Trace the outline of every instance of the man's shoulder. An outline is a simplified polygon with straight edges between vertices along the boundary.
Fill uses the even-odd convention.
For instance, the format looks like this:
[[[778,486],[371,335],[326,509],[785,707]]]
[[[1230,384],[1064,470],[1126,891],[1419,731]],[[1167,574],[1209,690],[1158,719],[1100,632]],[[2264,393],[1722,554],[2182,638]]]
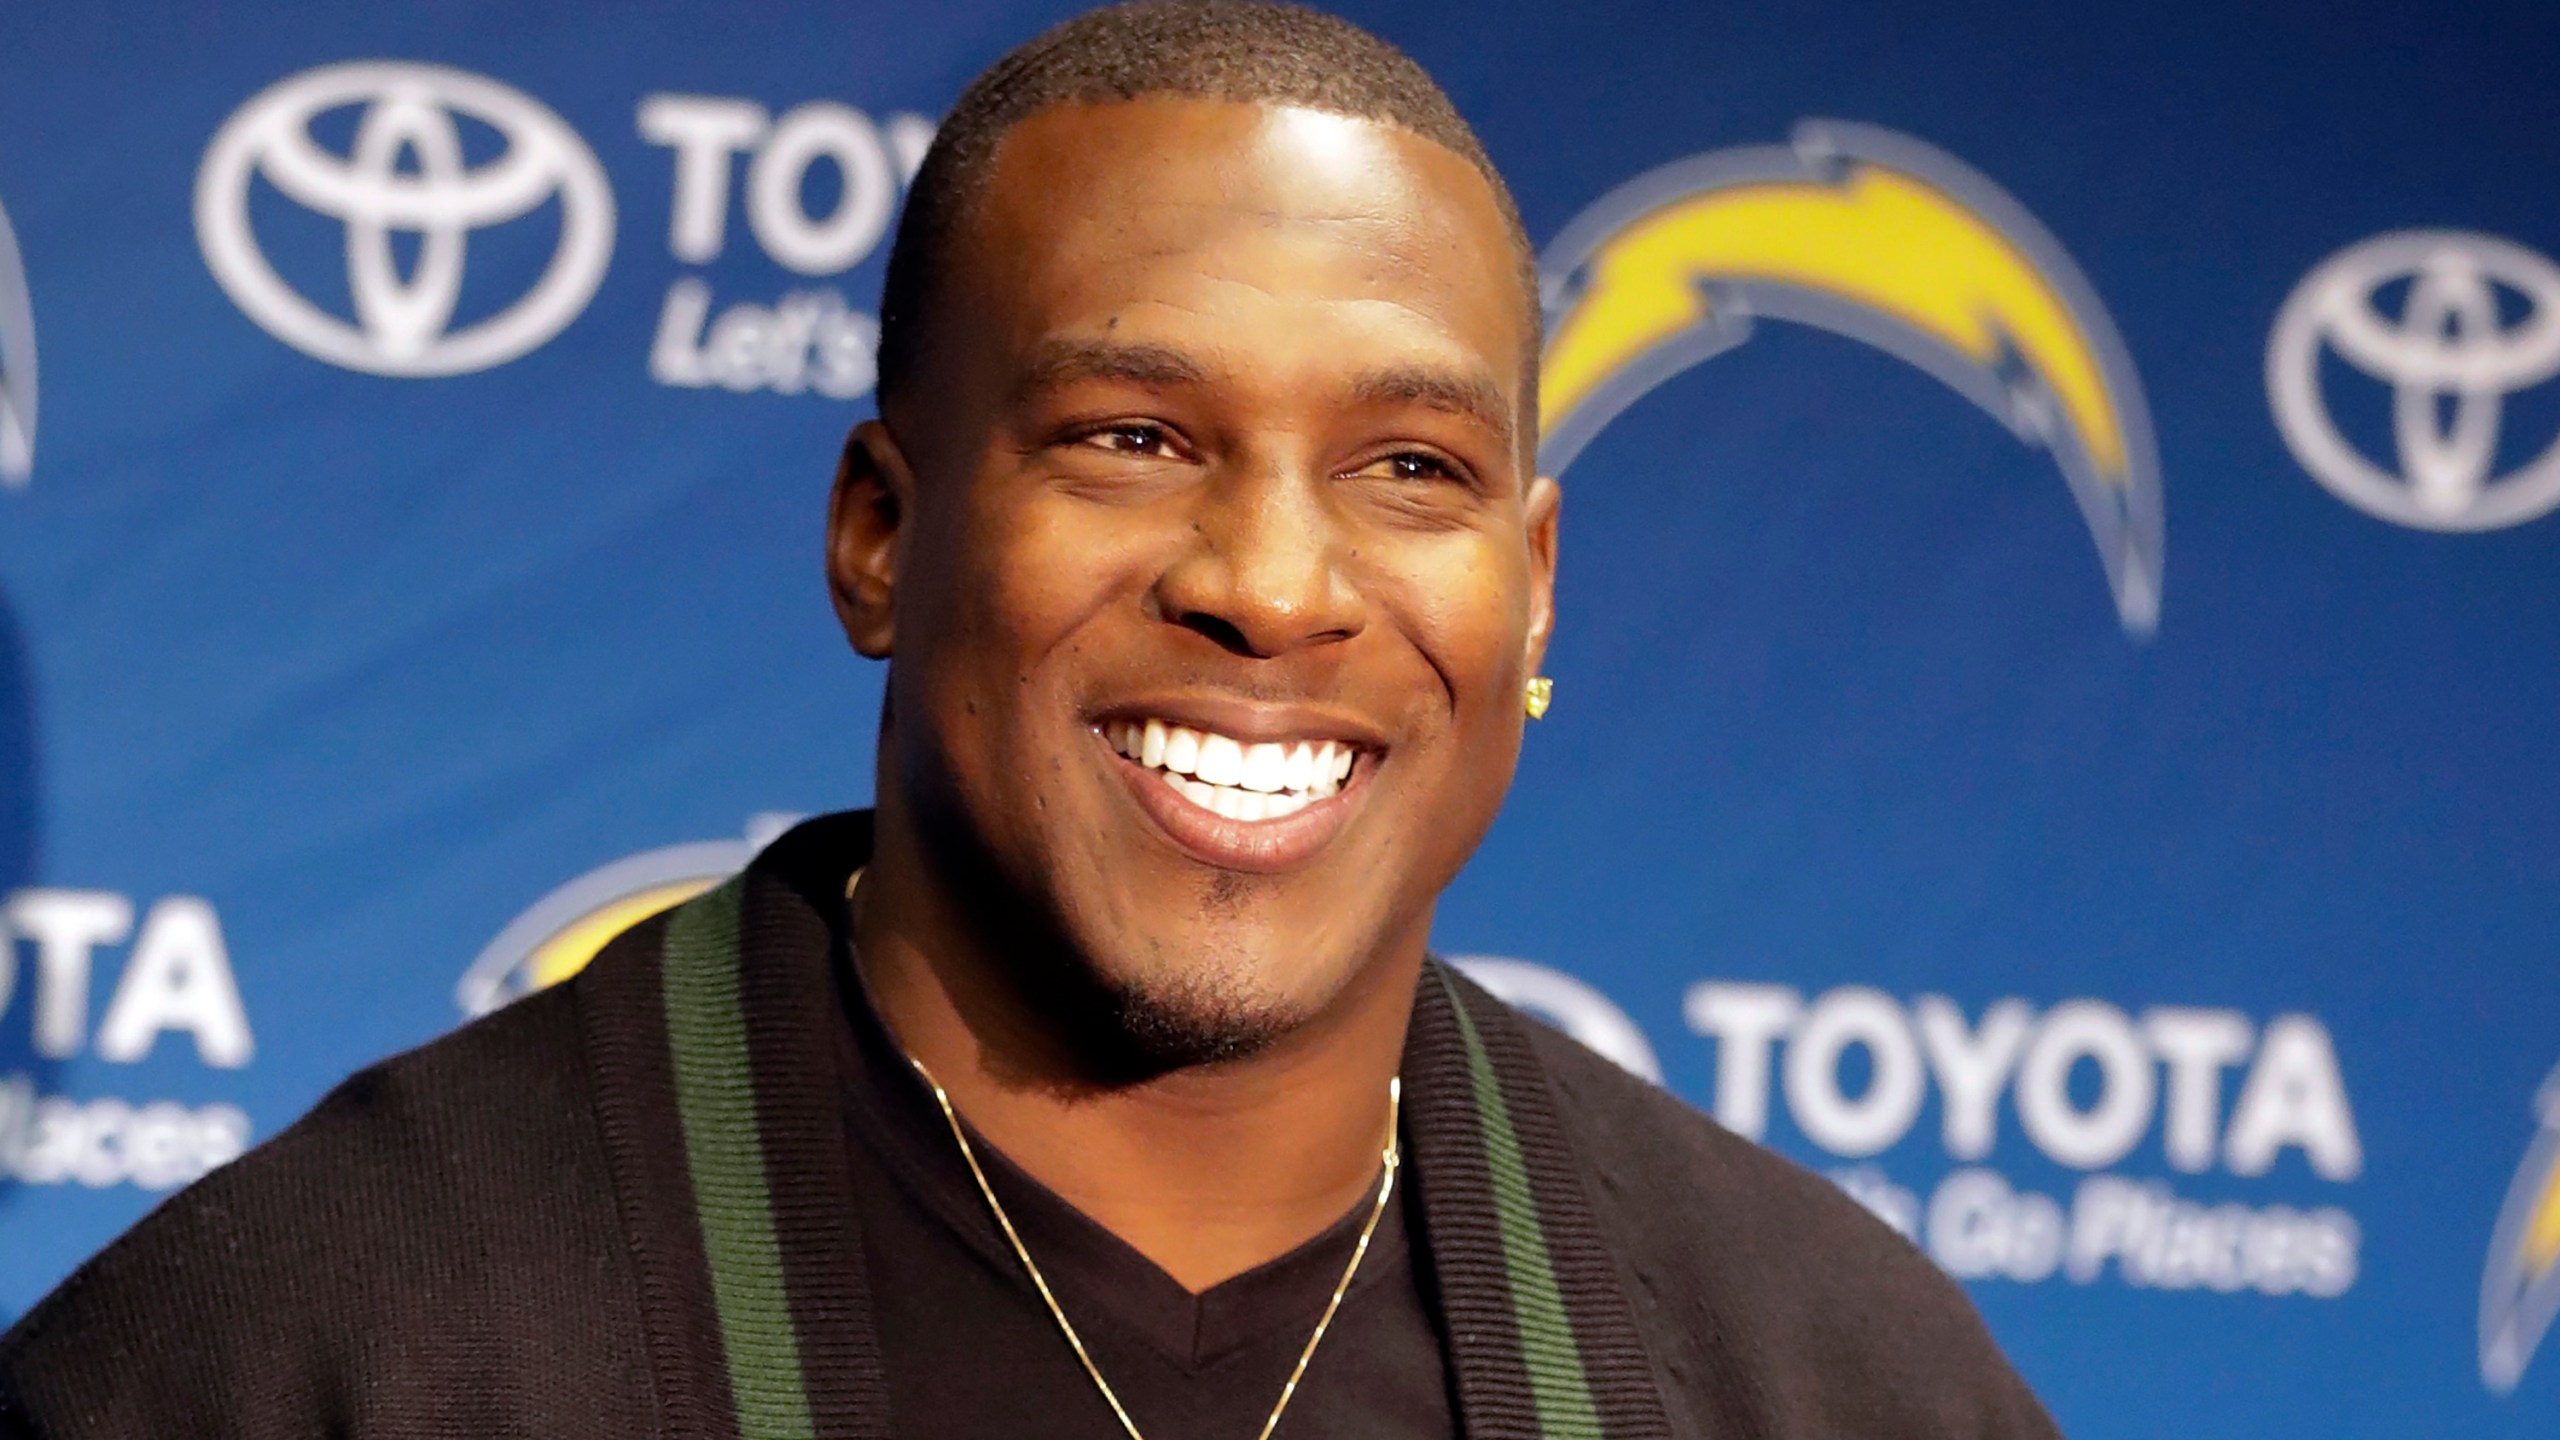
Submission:
[[[40,1414],[81,1413],[81,1434],[146,1434],[184,1393],[270,1392],[238,1411],[281,1420],[276,1408],[325,1403],[309,1388],[365,1368],[364,1355],[390,1345],[452,1345],[456,1324],[504,1330],[544,1290],[627,1287],[610,1181],[596,1129],[574,992],[565,985],[533,996],[348,1078],[290,1127],[171,1198],[78,1270],[0,1340],[0,1417],[13,1401]]]
[[[2052,1423],[1998,1350],[1969,1300],[1933,1261],[1827,1179],[1733,1132],[1661,1087],[1635,1076],[1547,1025],[1531,1022],[1532,1045],[1551,1081],[1561,1120],[1589,1175],[1591,1200],[1626,1272],[1641,1326],[1660,1343],[1699,1348],[1698,1364],[1735,1384],[1738,1400],[1771,1434],[1874,1434],[1878,1416],[1897,1416],[1915,1432],[2049,1437]]]
[[[1721,1232],[1730,1236],[1764,1224],[1783,1226],[1788,1234],[1818,1233],[1825,1239],[1892,1266],[1907,1258],[1927,1263],[1899,1236],[1829,1181],[1760,1144],[1737,1134],[1660,1085],[1641,1078],[1549,1025],[1533,1022],[1526,1027],[1555,1094],[1567,1131],[1599,1178],[1604,1193],[1670,1186],[1678,1191],[1682,1218],[1717,1215]]]

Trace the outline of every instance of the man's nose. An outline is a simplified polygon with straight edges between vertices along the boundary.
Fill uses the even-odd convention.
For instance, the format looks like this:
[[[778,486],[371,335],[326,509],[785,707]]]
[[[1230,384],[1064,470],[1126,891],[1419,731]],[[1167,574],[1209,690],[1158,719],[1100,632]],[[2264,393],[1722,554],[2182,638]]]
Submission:
[[[1326,475],[1268,464],[1227,472],[1197,490],[1189,543],[1159,578],[1155,597],[1163,618],[1210,637],[1232,653],[1269,659],[1310,646],[1348,639],[1366,624],[1360,595],[1343,569],[1345,539]]]

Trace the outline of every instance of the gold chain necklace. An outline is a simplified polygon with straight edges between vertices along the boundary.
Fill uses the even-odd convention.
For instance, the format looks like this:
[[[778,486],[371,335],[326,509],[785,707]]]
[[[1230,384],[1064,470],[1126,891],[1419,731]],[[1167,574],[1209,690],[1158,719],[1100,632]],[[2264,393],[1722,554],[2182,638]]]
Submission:
[[[923,1063],[910,1056],[909,1061],[932,1091],[983,1198],[1064,1337],[1131,1440],[1145,1439],[1090,1355],[1077,1330],[1069,1320],[991,1186],[947,1094]],[[1270,1439],[1361,1265],[1388,1203],[1400,1161],[1398,1132],[1400,1077],[1389,1080],[1390,1116],[1387,1141],[1382,1152],[1383,1172],[1375,1202],[1362,1229],[1353,1254],[1256,1440]]]
[[[1145,1439],[1091,1357],[1078,1332],[1066,1316],[990,1184],[945,1089],[922,1062],[911,1055],[907,1059],[932,1092],[984,1200],[1072,1350],[1131,1440]],[[1390,1114],[1378,1193],[1356,1243],[1353,1254],[1256,1440],[1270,1440],[1360,1267],[1386,1209],[1400,1163],[1400,1076],[1389,1079]],[[845,893],[850,923],[852,903],[867,867],[856,867],[848,879]]]

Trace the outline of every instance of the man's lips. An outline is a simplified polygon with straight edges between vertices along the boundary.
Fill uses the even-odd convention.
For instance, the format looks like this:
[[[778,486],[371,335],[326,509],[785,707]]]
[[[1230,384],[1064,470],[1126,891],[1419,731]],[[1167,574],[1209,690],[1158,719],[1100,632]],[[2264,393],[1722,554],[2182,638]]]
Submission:
[[[1349,821],[1378,753],[1350,739],[1301,735],[1296,738],[1249,740],[1151,717],[1106,719],[1095,728],[1140,808],[1176,846],[1206,864],[1233,870],[1268,873],[1296,868],[1317,855]],[[1270,725],[1251,727],[1269,734]]]

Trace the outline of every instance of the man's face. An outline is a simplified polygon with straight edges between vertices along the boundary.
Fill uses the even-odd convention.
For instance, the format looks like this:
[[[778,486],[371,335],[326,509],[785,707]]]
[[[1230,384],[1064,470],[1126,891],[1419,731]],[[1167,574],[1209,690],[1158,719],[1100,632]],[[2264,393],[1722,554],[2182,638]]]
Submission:
[[[895,547],[891,773],[926,834],[959,838],[1121,1004],[1136,1037],[1170,1060],[1236,1054],[1287,1032],[1423,946],[1434,900],[1487,830],[1518,759],[1522,687],[1545,645],[1558,494],[1525,467],[1535,441],[1526,385],[1533,343],[1507,230],[1490,187],[1461,156],[1392,127],[1289,107],[1155,97],[1042,111],[1010,131],[941,271],[922,372],[886,419],[912,480]]]

